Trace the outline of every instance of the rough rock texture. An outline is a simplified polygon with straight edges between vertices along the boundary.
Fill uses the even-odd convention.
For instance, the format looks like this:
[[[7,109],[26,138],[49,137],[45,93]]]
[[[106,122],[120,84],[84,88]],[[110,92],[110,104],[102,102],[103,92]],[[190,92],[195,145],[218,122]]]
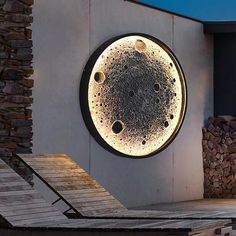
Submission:
[[[222,117],[209,118],[206,128],[203,128],[203,153],[204,175],[204,196],[207,198],[236,198],[236,117],[226,116]]]
[[[18,172],[23,175],[26,179],[30,180],[31,177],[27,169],[14,158],[14,153],[31,153],[32,141],[32,123],[31,114],[32,116],[31,105],[33,100],[31,96],[32,94],[33,80],[29,77],[33,74],[32,63],[32,42],[31,38],[32,34],[30,27],[33,20],[32,15],[31,17],[33,0],[0,0],[0,67],[0,157],[12,166],[17,167]]]

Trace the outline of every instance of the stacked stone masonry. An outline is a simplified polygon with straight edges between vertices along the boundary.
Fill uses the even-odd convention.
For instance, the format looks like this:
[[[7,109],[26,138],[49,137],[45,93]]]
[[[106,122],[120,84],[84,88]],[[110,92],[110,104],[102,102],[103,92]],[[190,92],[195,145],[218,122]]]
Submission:
[[[204,176],[204,197],[209,198],[236,198],[236,118],[234,117],[226,116],[222,117],[209,118],[206,128],[203,128],[203,154]]]
[[[33,57],[32,52],[32,32],[30,28],[33,19],[31,15],[32,11],[33,0],[0,0],[0,75],[0,157],[13,166],[17,167],[18,172],[24,176],[28,176],[27,171],[14,157],[14,153],[31,153],[32,149],[32,116],[31,105],[33,101],[32,94],[33,80],[29,77],[33,74],[32,61]]]

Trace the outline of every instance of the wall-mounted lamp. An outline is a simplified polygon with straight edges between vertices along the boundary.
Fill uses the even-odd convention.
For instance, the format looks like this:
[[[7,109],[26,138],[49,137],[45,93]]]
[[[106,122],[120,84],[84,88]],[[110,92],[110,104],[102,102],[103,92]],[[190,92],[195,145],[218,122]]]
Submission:
[[[135,158],[150,156],[164,149],[174,139],[178,132],[183,121],[186,108],[186,86],[183,72],[176,58],[168,47],[160,41],[155,38],[148,35],[140,34],[121,35],[106,42],[93,53],[88,62],[83,73],[80,89],[80,104],[84,120],[93,137],[105,148],[119,155]]]

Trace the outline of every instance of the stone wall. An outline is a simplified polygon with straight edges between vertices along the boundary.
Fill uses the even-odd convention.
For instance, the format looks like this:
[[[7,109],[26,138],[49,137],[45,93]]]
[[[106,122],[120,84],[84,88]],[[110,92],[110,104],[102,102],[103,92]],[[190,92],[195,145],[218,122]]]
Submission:
[[[31,105],[33,100],[32,95],[33,80],[29,78],[33,74],[32,63],[32,42],[31,38],[32,34],[30,27],[33,20],[32,15],[31,17],[33,0],[0,0],[0,74],[0,157],[8,162],[11,162],[11,164],[19,167],[20,165],[16,160],[12,160],[14,153],[31,153],[32,141],[32,116]],[[27,171],[22,166],[18,169],[21,173]]]
[[[204,175],[204,196],[207,198],[236,198],[236,118],[229,116],[225,116],[223,117],[219,117],[209,118],[206,128],[203,128],[203,153]]]

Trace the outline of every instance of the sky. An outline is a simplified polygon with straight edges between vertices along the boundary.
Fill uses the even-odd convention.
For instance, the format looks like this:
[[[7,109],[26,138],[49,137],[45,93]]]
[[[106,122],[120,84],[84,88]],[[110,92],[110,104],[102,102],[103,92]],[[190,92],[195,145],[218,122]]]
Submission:
[[[187,16],[201,20],[206,21],[220,21],[235,20],[236,22],[236,0],[136,0],[139,2],[147,4],[158,7],[162,9],[168,10]]]

